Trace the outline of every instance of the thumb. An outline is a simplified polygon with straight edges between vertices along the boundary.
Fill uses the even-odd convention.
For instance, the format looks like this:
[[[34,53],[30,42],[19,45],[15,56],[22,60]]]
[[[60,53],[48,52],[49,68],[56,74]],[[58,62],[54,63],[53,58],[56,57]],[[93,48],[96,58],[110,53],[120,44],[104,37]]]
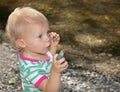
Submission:
[[[56,57],[57,59],[58,54],[55,54],[54,57],[54,62],[57,62]]]

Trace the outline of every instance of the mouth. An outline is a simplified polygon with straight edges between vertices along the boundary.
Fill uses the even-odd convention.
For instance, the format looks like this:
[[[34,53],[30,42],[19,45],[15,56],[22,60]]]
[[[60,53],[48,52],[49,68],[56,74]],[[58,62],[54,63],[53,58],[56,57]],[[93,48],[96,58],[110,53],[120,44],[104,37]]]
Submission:
[[[48,51],[49,50],[51,46],[50,44],[49,46],[47,46]]]

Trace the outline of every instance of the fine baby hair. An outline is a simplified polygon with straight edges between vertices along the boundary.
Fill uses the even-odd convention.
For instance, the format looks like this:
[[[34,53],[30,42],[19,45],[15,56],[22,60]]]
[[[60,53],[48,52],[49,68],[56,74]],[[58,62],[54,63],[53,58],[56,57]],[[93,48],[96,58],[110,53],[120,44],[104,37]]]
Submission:
[[[11,41],[13,45],[13,47],[21,48],[15,45],[15,40],[19,38],[23,35],[26,28],[28,26],[33,23],[38,23],[43,26],[46,25],[48,25],[48,21],[46,17],[40,12],[30,7],[19,7],[17,8],[12,12],[8,18],[7,24],[6,26],[6,30]]]

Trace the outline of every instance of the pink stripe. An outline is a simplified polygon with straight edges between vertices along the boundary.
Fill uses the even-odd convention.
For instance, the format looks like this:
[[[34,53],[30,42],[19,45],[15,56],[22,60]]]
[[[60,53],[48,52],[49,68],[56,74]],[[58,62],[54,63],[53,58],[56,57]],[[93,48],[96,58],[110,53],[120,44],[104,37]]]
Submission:
[[[18,53],[21,59],[26,60],[33,62],[38,62],[42,60],[39,60],[33,59],[26,57],[19,52],[20,53]]]
[[[39,88],[40,85],[44,79],[47,79],[47,75],[46,77],[45,75],[39,79],[35,84],[35,87],[38,88]]]
[[[33,62],[39,62],[44,60],[39,60],[26,57],[22,54],[19,52],[18,51],[18,55],[19,55],[21,59],[26,60]],[[46,53],[47,60],[45,60],[49,62],[50,60],[50,56],[47,54]]]
[[[50,61],[50,57],[47,53],[46,55],[48,63]]]

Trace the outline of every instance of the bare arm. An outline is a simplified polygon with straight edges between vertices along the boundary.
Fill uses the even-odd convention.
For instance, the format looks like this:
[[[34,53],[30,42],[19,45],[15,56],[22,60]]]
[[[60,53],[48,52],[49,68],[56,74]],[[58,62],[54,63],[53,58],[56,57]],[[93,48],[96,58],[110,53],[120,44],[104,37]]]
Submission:
[[[41,84],[39,87],[41,89],[45,92],[58,92],[59,90],[60,84],[61,72],[65,70],[68,66],[67,60],[65,63],[65,58],[59,59],[61,60],[56,60],[57,55],[55,55],[57,48],[57,46],[60,40],[59,34],[53,32],[50,34],[51,40],[51,47],[50,51],[51,53],[54,57],[53,65],[52,68],[49,79],[45,79]]]
[[[45,92],[58,92],[60,84],[60,82],[61,72],[65,70],[66,68],[67,70],[68,64],[69,63],[65,62],[65,58],[63,58],[58,61],[56,61],[56,56],[58,55],[55,55],[54,58],[54,60],[51,72],[50,77],[49,79],[45,79],[41,84],[39,87],[41,89]]]

